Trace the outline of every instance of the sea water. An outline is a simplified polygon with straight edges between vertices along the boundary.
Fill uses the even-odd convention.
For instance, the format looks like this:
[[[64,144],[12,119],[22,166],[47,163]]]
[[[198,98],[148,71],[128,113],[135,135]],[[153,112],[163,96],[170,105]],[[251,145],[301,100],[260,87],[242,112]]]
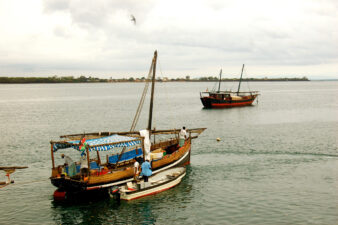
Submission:
[[[201,82],[182,82],[156,83],[153,119],[153,125],[156,129],[191,128],[208,128],[192,143],[191,164],[187,169],[187,174],[180,185],[165,192],[133,201],[119,203],[113,199],[104,199],[93,201],[59,203],[53,201],[53,193],[56,188],[50,183],[51,167],[50,140],[57,140],[60,135],[76,133],[107,131],[129,131],[145,83],[100,83],[78,84],[20,84],[0,85],[0,166],[28,166],[28,169],[17,170],[11,177],[16,183],[0,189],[0,224],[196,224],[337,224],[338,218],[338,82],[311,81],[309,82],[258,82],[242,83],[242,89],[258,90],[261,94],[253,106],[227,109],[203,109],[198,92],[212,89],[215,83]],[[149,99],[146,100],[137,129],[144,129],[148,123],[148,111]],[[222,89],[237,90],[237,82],[222,83]],[[55,157],[57,165],[63,162],[57,152]],[[0,181],[6,180],[5,173],[0,171]],[[68,153],[76,160],[76,153]]]

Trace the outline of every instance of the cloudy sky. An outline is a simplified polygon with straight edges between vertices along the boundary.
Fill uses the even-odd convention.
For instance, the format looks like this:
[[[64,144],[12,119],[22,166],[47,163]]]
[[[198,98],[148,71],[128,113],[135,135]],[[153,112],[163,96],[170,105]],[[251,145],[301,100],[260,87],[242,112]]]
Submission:
[[[81,75],[105,78],[110,77],[140,77],[147,74],[153,53],[157,48],[159,55],[159,76],[182,77],[188,75],[194,77],[217,75],[222,67],[223,74],[233,77],[239,76],[242,64],[246,64],[246,77],[281,77],[306,76],[310,78],[338,78],[338,0],[169,0],[17,0],[0,0],[0,76],[52,76]],[[130,18],[131,14],[136,17],[136,25]]]

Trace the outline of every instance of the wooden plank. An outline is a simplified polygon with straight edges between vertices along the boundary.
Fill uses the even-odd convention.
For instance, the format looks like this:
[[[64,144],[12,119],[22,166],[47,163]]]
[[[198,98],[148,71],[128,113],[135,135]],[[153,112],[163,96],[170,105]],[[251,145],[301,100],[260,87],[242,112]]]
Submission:
[[[53,148],[53,144],[51,144],[51,151],[52,165],[53,170],[55,167],[54,155]]]
[[[90,159],[89,152],[88,145],[86,146],[87,160],[88,166],[88,170],[90,170]],[[90,174],[90,173],[89,172],[89,174]]]
[[[133,141],[137,141],[141,139],[136,139],[134,140],[124,141],[116,142],[101,144],[95,145],[91,145],[88,147],[94,147],[105,146],[119,144],[127,143]],[[79,144],[72,144],[65,140],[61,140],[63,141],[51,141],[51,144],[56,144],[54,143],[61,144],[67,144],[71,147],[72,146],[79,146]]]
[[[98,150],[97,152],[98,164],[101,165],[101,160],[100,155]]]
[[[115,169],[117,169],[118,165],[119,162],[122,156],[126,149],[126,147],[123,147],[123,148],[120,154],[119,155],[118,159],[115,165]]]
[[[24,169],[29,167],[26,166],[12,166],[8,167],[0,167],[0,170],[5,170],[20,169]]]
[[[99,132],[91,133],[87,133],[86,136],[88,135],[101,136],[107,136],[115,134],[120,135],[132,135],[139,136],[139,131],[119,132],[110,132],[104,131],[106,132]],[[180,129],[168,129],[166,130],[152,130],[151,133],[154,134],[172,134],[179,133]],[[190,129],[187,129],[188,132],[195,133],[202,133],[206,128],[194,128]],[[59,137],[61,138],[80,137],[84,134],[71,134],[69,135],[63,135]]]

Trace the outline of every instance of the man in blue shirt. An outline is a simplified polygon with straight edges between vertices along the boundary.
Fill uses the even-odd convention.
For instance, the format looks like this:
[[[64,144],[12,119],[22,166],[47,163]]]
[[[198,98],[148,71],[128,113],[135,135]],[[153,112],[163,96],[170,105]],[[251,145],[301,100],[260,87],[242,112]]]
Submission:
[[[147,160],[143,162],[141,166],[141,174],[139,175],[143,176],[144,180],[144,182],[148,182],[148,177],[152,175],[152,172],[150,162]]]

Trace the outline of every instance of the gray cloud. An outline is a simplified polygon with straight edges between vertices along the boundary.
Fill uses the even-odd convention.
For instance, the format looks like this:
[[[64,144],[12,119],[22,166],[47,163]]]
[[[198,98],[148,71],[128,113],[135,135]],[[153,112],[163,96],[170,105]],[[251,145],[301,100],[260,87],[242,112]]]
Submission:
[[[313,0],[292,2],[287,0],[283,1],[269,2],[266,10],[262,10],[262,4],[268,1],[220,0],[189,2],[192,4],[152,0],[141,1],[137,0],[116,0],[112,1],[102,0],[44,0],[43,5],[44,16],[57,17],[62,11],[62,18],[67,17],[71,24],[62,23],[54,24],[51,32],[60,42],[60,47],[65,46],[69,52],[83,51],[67,61],[62,61],[62,57],[58,58],[56,62],[45,61],[40,57],[15,66],[22,68],[35,68],[33,64],[43,60],[44,66],[39,69],[50,68],[63,70],[118,71],[122,70],[139,71],[148,71],[148,60],[155,49],[159,50],[163,66],[171,70],[181,71],[198,70],[204,68],[220,67],[222,65],[238,65],[248,62],[255,65],[294,66],[308,66],[330,64],[338,64],[338,30],[338,2],[333,0]],[[130,20],[130,14],[136,15],[137,23],[136,27]],[[38,38],[30,43],[43,48]],[[288,3],[293,7],[289,9],[284,8]],[[1,52],[9,52],[4,48]],[[260,7],[254,8],[254,3]],[[85,51],[91,51],[89,56]],[[23,42],[25,46],[30,44]],[[78,46],[77,41],[81,42]]]
[[[47,13],[51,13],[59,11],[64,11],[68,9],[70,5],[71,0],[44,0],[43,3],[44,11]]]
[[[116,0],[112,1],[102,0],[98,0],[94,1],[90,0],[44,0],[44,11],[47,13],[52,13],[56,12],[61,11],[69,13],[73,23],[82,27],[86,28],[105,29],[113,24],[118,23],[114,19],[124,20],[129,20],[131,14],[135,15],[137,19],[140,18],[140,22],[142,22],[142,18],[144,18],[147,13],[154,5],[155,0],[145,0],[141,1],[133,0]],[[121,15],[125,14],[129,17],[121,18],[116,18],[116,16]]]
[[[55,36],[62,37],[66,38],[70,36],[68,32],[65,27],[60,26],[56,26],[55,28],[54,26],[54,34]]]
[[[206,51],[217,51],[225,54],[242,53],[244,57],[262,64],[267,63],[283,64],[287,63],[294,64],[303,64],[329,62],[333,58],[338,59],[338,53],[337,49],[338,37],[328,26],[338,25],[336,14],[331,14],[337,10],[335,1],[326,1],[320,9],[306,6],[303,12],[312,11],[323,21],[315,23],[306,23],[307,17],[293,21],[286,27],[279,27],[271,18],[259,15],[251,21],[240,25],[237,29],[229,28],[225,24],[232,23],[236,24],[236,21],[224,21],[225,27],[209,26],[198,26],[198,22],[203,22],[203,18],[198,18],[195,26],[187,27],[174,26],[161,18],[148,17],[157,2],[153,1],[144,2],[129,0],[106,1],[102,0],[95,1],[83,0],[61,1],[49,0],[47,5],[50,10],[67,10],[74,24],[89,31],[96,36],[96,29],[104,32],[108,42],[113,42],[117,39],[124,39],[127,45],[131,42],[156,46],[157,45],[167,48],[177,46],[186,47],[190,50],[194,48],[202,48]],[[208,7],[216,13],[223,8],[231,7],[234,1],[216,1],[204,2]],[[131,26],[120,26],[121,20],[128,21],[131,13],[140,16],[140,29],[136,30]],[[154,25],[151,20],[161,20],[163,25],[148,26]],[[325,37],[324,33],[329,34],[332,38]],[[317,55],[321,55],[322,59],[318,61]],[[287,11],[284,18],[288,19]],[[112,48],[117,46],[107,44]],[[313,1],[316,5],[318,2]]]

